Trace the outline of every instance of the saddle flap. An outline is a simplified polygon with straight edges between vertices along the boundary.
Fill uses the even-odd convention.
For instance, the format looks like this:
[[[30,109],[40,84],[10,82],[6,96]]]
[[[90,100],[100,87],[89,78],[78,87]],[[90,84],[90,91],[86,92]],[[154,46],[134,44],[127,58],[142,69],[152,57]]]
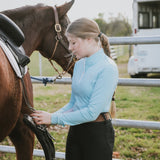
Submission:
[[[7,41],[9,45],[13,51],[16,55],[18,59],[17,60],[18,64],[23,67],[24,67],[30,62],[30,58],[27,56],[26,55],[24,50],[22,46],[18,47],[11,43]]]

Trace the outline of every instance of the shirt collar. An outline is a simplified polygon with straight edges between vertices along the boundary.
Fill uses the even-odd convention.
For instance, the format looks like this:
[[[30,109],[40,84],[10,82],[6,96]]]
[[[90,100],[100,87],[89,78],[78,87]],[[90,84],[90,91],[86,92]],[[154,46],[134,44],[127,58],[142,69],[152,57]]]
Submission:
[[[105,55],[102,48],[99,50],[99,51],[88,57],[85,57],[85,66],[87,67],[91,66],[96,63],[101,59],[104,58]]]

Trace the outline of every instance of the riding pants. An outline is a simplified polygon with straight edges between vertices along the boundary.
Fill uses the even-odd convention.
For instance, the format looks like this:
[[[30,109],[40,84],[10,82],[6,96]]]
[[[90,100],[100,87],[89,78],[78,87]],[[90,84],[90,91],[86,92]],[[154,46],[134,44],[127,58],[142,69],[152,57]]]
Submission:
[[[67,139],[66,150],[66,160],[112,160],[112,156],[114,143],[114,132],[111,120],[105,120],[107,121],[98,122],[94,122],[84,123],[79,125],[73,126],[70,127]]]

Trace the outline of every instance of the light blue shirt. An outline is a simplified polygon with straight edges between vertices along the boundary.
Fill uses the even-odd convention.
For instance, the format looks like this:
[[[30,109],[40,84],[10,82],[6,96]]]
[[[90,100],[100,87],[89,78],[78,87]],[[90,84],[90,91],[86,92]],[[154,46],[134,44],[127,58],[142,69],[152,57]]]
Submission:
[[[100,50],[89,57],[87,57],[83,58],[76,62],[74,69],[72,80],[72,90],[71,97],[69,103],[62,108],[56,112],[52,114],[51,119],[51,123],[54,124],[66,125],[71,125],[71,126],[87,122],[96,120],[100,113],[103,112],[109,112],[110,107],[113,94],[117,86],[118,80],[118,71],[117,66],[113,60],[104,54],[103,49],[100,49]]]

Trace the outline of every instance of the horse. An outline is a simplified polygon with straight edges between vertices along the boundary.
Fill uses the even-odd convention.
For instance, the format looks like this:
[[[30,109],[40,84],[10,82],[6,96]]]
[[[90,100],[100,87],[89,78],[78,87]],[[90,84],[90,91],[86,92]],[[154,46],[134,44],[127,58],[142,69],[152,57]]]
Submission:
[[[66,39],[65,35],[65,31],[67,27],[70,22],[66,14],[73,4],[75,0],[73,0],[62,5],[56,7],[58,13],[54,12],[55,7],[38,4],[34,6],[26,6],[14,9],[1,12],[12,20],[17,24],[24,34],[25,40],[22,45],[26,54],[29,58],[33,52],[33,51],[37,50],[46,58],[54,60],[66,71],[70,60],[68,57],[69,53],[67,49],[68,45],[67,37]],[[12,68],[1,47],[0,48],[0,143],[8,135],[15,147],[16,151],[16,156],[17,160],[32,160],[32,157],[34,145],[34,135],[32,131],[25,125],[23,119],[25,113],[29,115],[33,112],[28,108],[22,92],[23,88],[21,81],[15,74]],[[33,90],[29,72],[28,70],[23,79],[26,89],[28,101],[33,107]],[[73,71],[73,67],[72,66],[68,72],[72,75]],[[57,24],[57,20],[56,13],[59,17],[59,21],[61,25]],[[60,43],[58,38],[64,39],[62,44]],[[59,35],[60,33],[60,37],[57,36],[57,31]],[[64,42],[66,44],[64,47]]]

